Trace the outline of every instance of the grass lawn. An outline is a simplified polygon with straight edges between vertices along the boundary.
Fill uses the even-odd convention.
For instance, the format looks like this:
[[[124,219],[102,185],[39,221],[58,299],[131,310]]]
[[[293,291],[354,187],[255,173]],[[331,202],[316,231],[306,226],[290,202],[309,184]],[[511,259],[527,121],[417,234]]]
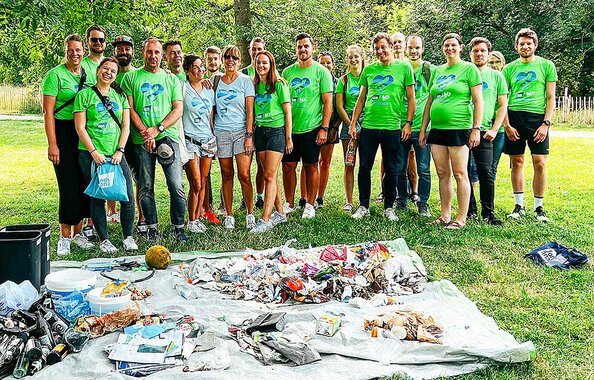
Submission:
[[[594,197],[594,168],[589,158],[594,147],[594,140],[557,138],[552,140],[549,168],[549,183],[545,206],[553,223],[539,225],[532,216],[519,223],[509,222],[497,229],[474,221],[461,231],[447,231],[441,228],[428,226],[412,213],[400,213],[401,221],[393,225],[383,219],[381,205],[372,205],[372,216],[362,222],[356,222],[340,210],[343,204],[341,150],[337,147],[327,194],[324,200],[325,206],[314,220],[301,221],[299,212],[290,215],[289,222],[276,228],[274,232],[256,236],[246,233],[244,213],[237,213],[237,229],[230,232],[219,226],[210,226],[206,235],[192,235],[189,243],[183,246],[166,239],[165,244],[175,251],[201,250],[236,250],[248,247],[257,249],[280,245],[290,238],[298,238],[296,246],[303,247],[404,237],[410,246],[421,255],[432,279],[449,279],[477,304],[483,313],[494,318],[500,327],[510,332],[520,342],[532,340],[537,348],[537,358],[531,363],[516,365],[500,365],[462,377],[468,379],[594,379],[594,271],[591,264],[579,270],[563,272],[553,269],[539,268],[522,256],[547,241],[556,240],[590,254],[594,253],[594,217],[591,204]],[[57,220],[57,187],[52,167],[47,159],[45,135],[40,122],[0,121],[0,225],[32,223],[48,221],[54,225],[52,232],[52,252],[58,235]],[[497,179],[496,198],[496,213],[501,218],[514,207],[507,158],[503,155]],[[168,213],[168,197],[162,172],[158,169],[157,199],[163,234],[167,237]],[[74,251],[67,259],[83,260],[100,255],[96,249],[89,252]],[[433,191],[430,201],[430,210],[438,216],[437,180],[433,174]],[[532,208],[531,170],[527,170],[526,207]],[[121,247],[120,228],[112,225],[110,231],[114,244]],[[213,167],[214,188],[219,189],[220,176],[217,163]],[[376,167],[372,195],[379,193]],[[239,188],[236,184],[236,204],[239,199]],[[148,247],[143,242],[141,252]]]

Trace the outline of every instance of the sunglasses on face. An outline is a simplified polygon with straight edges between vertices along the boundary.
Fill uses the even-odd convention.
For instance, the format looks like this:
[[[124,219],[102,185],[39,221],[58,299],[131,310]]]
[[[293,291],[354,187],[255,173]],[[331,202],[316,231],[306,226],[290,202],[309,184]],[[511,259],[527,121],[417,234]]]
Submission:
[[[101,38],[91,37],[90,39],[92,43],[103,43],[105,42],[105,38]]]
[[[240,58],[236,56],[232,55],[224,55],[224,59],[227,60],[232,59],[236,61],[239,61]]]
[[[489,61],[488,63],[491,65],[498,65],[502,63],[499,61]]]

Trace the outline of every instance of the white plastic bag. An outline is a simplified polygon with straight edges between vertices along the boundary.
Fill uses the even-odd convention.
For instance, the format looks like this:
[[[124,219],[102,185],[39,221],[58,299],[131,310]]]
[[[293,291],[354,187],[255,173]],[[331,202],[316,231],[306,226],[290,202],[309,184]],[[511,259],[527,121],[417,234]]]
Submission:
[[[18,285],[11,281],[7,281],[1,284],[0,285],[0,315],[5,316],[14,310],[27,310],[38,297],[38,292],[28,279]]]

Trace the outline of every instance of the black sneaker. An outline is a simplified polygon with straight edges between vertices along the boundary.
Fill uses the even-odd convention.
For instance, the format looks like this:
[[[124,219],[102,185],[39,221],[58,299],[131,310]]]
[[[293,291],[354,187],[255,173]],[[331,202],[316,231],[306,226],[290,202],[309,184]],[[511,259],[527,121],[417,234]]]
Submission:
[[[93,242],[97,242],[99,239],[94,230],[93,226],[87,226],[82,229],[82,235],[86,237],[88,241]]]
[[[427,217],[431,217],[431,215],[428,208],[428,204],[426,203],[421,202],[417,202],[418,212],[420,216]]]
[[[478,215],[476,211],[469,211],[467,214],[467,219],[476,220],[478,219]]]
[[[550,221],[541,205],[534,210],[535,216],[538,221],[546,223],[550,222]]]
[[[508,218],[516,219],[517,220],[526,216],[526,212],[525,208],[517,204],[516,204],[513,210],[510,214],[507,215]]]
[[[315,208],[323,208],[324,204],[323,206],[323,198],[317,198],[315,202]]]
[[[298,204],[300,209],[303,209],[307,203],[307,202],[304,198],[300,198],[299,202]]]
[[[184,243],[188,241],[189,239],[185,233],[184,229],[180,227],[176,227],[175,229],[174,227],[174,234],[175,236],[179,241]]]
[[[407,202],[402,200],[397,200],[394,205],[394,208],[399,211],[402,211],[407,210]]]
[[[137,234],[142,237],[146,238],[147,236],[148,231],[148,227],[145,222],[139,222],[137,226]]]
[[[255,206],[256,208],[262,210],[264,206],[264,202],[262,197],[260,196],[259,195],[256,199]]]
[[[497,218],[492,214],[483,219],[484,221],[485,222],[490,225],[499,226],[503,225],[503,222]]]
[[[155,244],[158,242],[159,238],[158,232],[156,228],[152,227],[149,227],[147,231],[146,237],[149,242]]]

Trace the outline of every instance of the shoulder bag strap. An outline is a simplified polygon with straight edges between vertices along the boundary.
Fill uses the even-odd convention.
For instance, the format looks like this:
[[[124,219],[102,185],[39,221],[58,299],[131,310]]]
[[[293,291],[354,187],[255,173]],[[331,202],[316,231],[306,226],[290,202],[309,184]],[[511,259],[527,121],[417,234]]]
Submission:
[[[86,79],[86,73],[83,67],[81,67],[81,72],[79,84],[77,91],[77,93],[83,89]],[[75,93],[75,96],[70,99],[54,110],[54,115],[61,111],[61,110],[74,103],[74,102],[76,95]]]
[[[121,130],[122,126],[121,123],[116,116],[110,103],[107,103],[107,101],[105,97],[101,93],[96,86],[91,86],[92,90],[94,91],[101,101],[104,106],[107,110],[112,118],[120,128]]]

